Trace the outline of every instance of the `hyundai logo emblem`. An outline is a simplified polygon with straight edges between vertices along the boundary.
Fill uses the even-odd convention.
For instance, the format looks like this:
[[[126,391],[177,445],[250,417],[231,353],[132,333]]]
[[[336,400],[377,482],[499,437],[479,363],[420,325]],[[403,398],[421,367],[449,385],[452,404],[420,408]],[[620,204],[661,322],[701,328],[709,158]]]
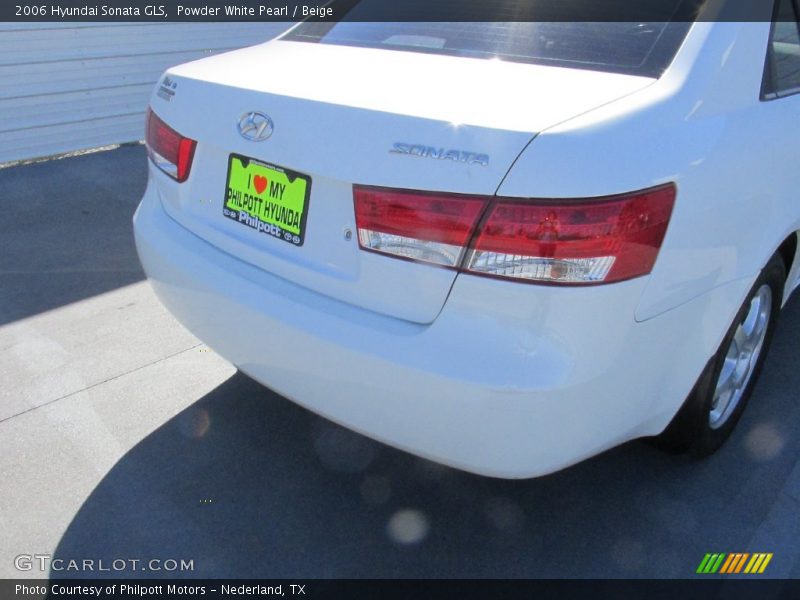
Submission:
[[[274,129],[274,125],[270,117],[264,113],[256,111],[251,111],[242,115],[238,123],[238,129],[241,136],[250,141],[262,141],[268,138],[272,135]]]

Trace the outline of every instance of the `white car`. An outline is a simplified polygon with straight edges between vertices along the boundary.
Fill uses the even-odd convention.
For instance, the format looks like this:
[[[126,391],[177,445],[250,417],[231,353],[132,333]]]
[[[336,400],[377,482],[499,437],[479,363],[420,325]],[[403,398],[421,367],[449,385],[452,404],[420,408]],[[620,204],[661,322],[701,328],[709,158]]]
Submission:
[[[778,0],[773,23],[714,20],[626,23],[301,23],[275,41],[171,68],[154,89],[148,119],[149,182],[134,219],[137,249],[158,297],[189,330],[250,377],[316,413],[397,448],[471,472],[517,479],[550,473],[631,439],[659,435],[663,445],[703,455],[714,451],[732,433],[758,377],[780,309],[800,280],[797,237],[800,212],[800,35],[793,0]]]

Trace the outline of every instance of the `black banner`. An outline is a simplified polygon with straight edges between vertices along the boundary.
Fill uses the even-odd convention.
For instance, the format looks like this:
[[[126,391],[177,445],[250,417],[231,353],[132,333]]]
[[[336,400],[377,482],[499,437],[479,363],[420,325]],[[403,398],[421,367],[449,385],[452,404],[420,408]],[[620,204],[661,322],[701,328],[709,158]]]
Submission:
[[[14,0],[0,3],[0,20],[11,22],[242,22],[274,21],[293,22],[305,20],[324,21],[463,21],[468,22],[491,21],[538,22],[571,21],[628,22],[681,21],[770,21],[773,17],[773,0],[451,0],[317,0],[301,1],[279,0],[154,0],[148,3],[141,0]]]
[[[413,600],[434,599],[473,600],[531,598],[541,599],[571,597],[580,598],[647,598],[651,600],[733,599],[742,598],[777,599],[800,597],[800,580],[745,579],[698,576],[694,579],[672,580],[355,580],[196,580],[179,579],[125,580],[101,579],[25,580],[0,580],[0,597],[4,600],[38,600],[44,598],[51,600],[183,600],[189,598],[216,600],[235,598],[291,598],[295,600],[345,599],[350,600]]]

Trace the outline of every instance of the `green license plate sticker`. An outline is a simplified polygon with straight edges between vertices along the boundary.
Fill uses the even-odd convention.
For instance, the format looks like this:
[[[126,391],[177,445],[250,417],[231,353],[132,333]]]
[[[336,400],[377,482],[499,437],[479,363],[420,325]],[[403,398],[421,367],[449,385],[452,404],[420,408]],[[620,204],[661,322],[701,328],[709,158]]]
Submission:
[[[223,215],[257,231],[299,246],[303,244],[311,185],[311,181],[308,176],[280,167],[232,153],[229,158]]]

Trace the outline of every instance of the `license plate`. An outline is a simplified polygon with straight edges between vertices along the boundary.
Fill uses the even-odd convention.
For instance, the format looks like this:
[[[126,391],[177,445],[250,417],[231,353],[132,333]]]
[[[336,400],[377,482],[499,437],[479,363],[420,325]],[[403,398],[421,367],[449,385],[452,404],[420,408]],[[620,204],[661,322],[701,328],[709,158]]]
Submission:
[[[236,154],[231,154],[229,158],[223,215],[258,232],[283,240],[297,246],[303,246],[311,185],[310,177],[285,168],[269,164]]]

